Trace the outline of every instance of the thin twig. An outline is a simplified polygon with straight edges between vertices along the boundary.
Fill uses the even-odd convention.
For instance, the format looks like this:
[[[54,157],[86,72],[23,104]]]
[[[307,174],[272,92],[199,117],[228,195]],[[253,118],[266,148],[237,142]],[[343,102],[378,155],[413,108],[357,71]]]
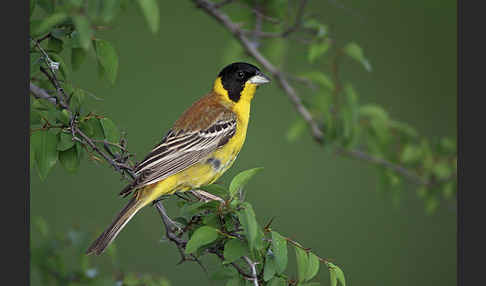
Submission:
[[[258,48],[260,44],[259,34],[262,30],[263,19],[261,13],[255,13],[255,28],[254,28],[252,36],[253,36],[253,44]],[[258,4],[256,4],[256,10],[260,11],[260,5]]]
[[[67,97],[63,89],[60,85],[55,73],[56,70],[59,69],[59,63],[52,61],[45,50],[42,47],[39,42],[32,39],[30,40],[35,43],[34,44],[37,49],[38,49],[42,56],[48,68],[51,73],[49,76],[49,74],[41,65],[40,67],[41,71],[45,74],[57,90],[58,102],[64,109],[69,109],[69,108],[65,102],[66,99],[67,101]]]
[[[276,24],[280,24],[282,21],[276,18],[269,16],[265,14],[261,11],[252,7],[246,3],[242,1],[237,1],[236,4],[238,4],[244,7],[249,9],[254,13],[257,15],[258,13],[262,18],[262,19],[270,23]],[[217,6],[216,8],[218,8]]]
[[[259,264],[250,260],[247,256],[243,256],[243,258],[249,265],[251,269],[252,274],[252,278],[254,286],[259,286],[258,278],[256,268],[256,264]]]
[[[304,105],[300,97],[294,88],[289,82],[287,76],[267,59],[258,49],[246,35],[255,31],[244,32],[239,25],[233,22],[228,15],[221,11],[212,3],[206,0],[190,0],[200,8],[219,22],[239,41],[247,53],[252,57],[275,78],[299,114],[306,122],[310,128],[311,135],[316,142],[322,145],[324,142],[324,133],[319,123],[315,120],[310,112]],[[424,180],[412,171],[404,167],[378,157],[373,156],[360,150],[350,150],[342,148],[338,148],[336,153],[356,159],[363,160],[392,170],[402,175],[407,179],[416,184],[431,184],[431,182]],[[292,32],[300,29],[303,18],[304,11],[307,1],[303,0],[299,2],[299,6],[294,25],[288,29]]]
[[[302,0],[299,2],[299,6],[296,15],[294,24],[286,29],[282,32],[268,32],[260,31],[258,34],[259,37],[268,38],[285,38],[289,36],[289,35],[302,29],[303,18],[304,14],[305,8],[308,2],[307,0]],[[247,34],[252,32],[248,31],[243,30],[243,33]],[[311,31],[313,30],[308,30]]]
[[[192,0],[197,6],[205,11],[225,26],[240,42],[248,53],[258,61],[264,68],[270,72],[284,90],[298,112],[308,124],[314,137],[318,142],[322,142],[323,138],[323,134],[317,123],[314,120],[308,109],[303,105],[302,101],[288,81],[284,74],[265,58],[260,52],[242,32],[239,26],[233,22],[231,20],[227,15],[216,9],[212,3],[206,0]]]
[[[31,82],[30,83],[30,91],[36,99],[44,99],[55,105],[57,104],[57,98],[52,96],[43,89],[40,88]]]

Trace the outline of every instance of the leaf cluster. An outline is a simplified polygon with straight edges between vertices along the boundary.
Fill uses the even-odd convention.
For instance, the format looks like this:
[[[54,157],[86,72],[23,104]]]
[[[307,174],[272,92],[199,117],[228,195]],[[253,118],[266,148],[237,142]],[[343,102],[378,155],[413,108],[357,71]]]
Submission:
[[[345,285],[344,276],[339,267],[322,258],[271,228],[271,221],[262,227],[257,220],[254,208],[251,204],[243,199],[243,191],[248,181],[263,168],[256,168],[241,172],[233,178],[228,188],[215,184],[200,188],[203,190],[221,198],[221,200],[204,201],[187,199],[177,202],[180,209],[180,216],[175,219],[180,225],[181,230],[178,234],[179,239],[187,239],[184,249],[184,255],[192,255],[198,260],[206,255],[215,254],[221,259],[221,265],[214,272],[210,273],[210,278],[216,280],[225,280],[227,285],[253,285],[253,279],[256,275],[259,285],[320,285],[314,280],[323,262],[331,273],[331,278]],[[289,247],[294,248],[298,277],[291,277],[288,273]],[[256,264],[256,273],[252,273],[248,260]]]
[[[104,1],[98,0],[82,1],[74,0],[54,1],[30,0],[30,82],[51,93],[52,97],[48,98],[31,97],[30,125],[31,129],[30,152],[30,167],[36,169],[40,178],[44,181],[58,161],[69,172],[74,172],[79,168],[80,162],[86,153],[90,159],[97,161],[104,160],[92,152],[91,143],[104,150],[120,164],[129,163],[128,159],[131,155],[126,152],[126,138],[112,120],[93,111],[87,104],[87,97],[99,100],[96,96],[76,84],[72,75],[90,56],[96,61],[99,76],[111,85],[115,84],[118,72],[118,54],[113,44],[97,36],[97,32],[110,28],[110,23],[122,12],[131,6],[133,2],[137,2],[144,15],[152,32],[157,32],[159,24],[159,12],[157,0],[121,1]],[[83,132],[87,138],[80,138],[76,130]]]
[[[117,252],[115,244],[110,245],[106,252],[108,257],[111,273],[103,270],[93,258],[85,255],[85,248],[92,238],[88,233],[72,228],[63,233],[54,233],[50,230],[46,221],[41,217],[35,217],[32,221],[32,226],[33,232],[31,236],[30,246],[31,252],[30,266],[32,278],[39,281],[42,285],[95,286],[111,286],[115,285],[124,286],[170,286],[169,281],[163,277],[146,273],[144,274],[121,271],[117,264]]]

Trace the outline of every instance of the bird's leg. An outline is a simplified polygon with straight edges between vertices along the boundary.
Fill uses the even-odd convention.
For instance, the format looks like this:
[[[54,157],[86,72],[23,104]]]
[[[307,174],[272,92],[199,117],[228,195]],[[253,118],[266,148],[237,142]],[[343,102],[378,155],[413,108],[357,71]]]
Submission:
[[[196,190],[198,189],[190,191],[190,192],[201,201],[207,202],[215,200],[222,202],[224,202],[225,201],[221,198],[217,196],[210,193],[206,192],[202,190]]]
[[[177,196],[177,197],[186,201],[189,201],[190,203],[191,199],[186,192],[176,192],[173,194]]]
[[[162,198],[155,200],[153,203],[156,207],[160,214],[165,227],[166,228],[167,236],[170,240],[170,235],[173,235],[177,237],[175,233],[181,233],[183,230],[182,226],[178,223],[171,219],[168,215],[162,203],[162,200],[167,199],[163,197]]]

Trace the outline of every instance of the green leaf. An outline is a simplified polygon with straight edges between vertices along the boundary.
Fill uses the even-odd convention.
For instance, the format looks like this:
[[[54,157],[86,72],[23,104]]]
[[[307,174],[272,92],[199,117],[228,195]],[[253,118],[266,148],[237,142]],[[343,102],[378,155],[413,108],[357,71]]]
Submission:
[[[74,70],[78,70],[85,59],[87,54],[84,49],[80,48],[72,48],[71,55],[71,61],[72,69]]]
[[[77,154],[77,149],[74,147],[64,151],[60,151],[59,154],[59,160],[62,166],[69,172],[76,172],[80,164],[80,162],[79,158]]]
[[[299,286],[320,286],[320,283],[318,282],[311,282],[307,283],[299,284]]]
[[[330,78],[325,74],[321,72],[317,71],[312,71],[302,74],[301,76],[310,80],[316,83],[325,88],[327,88],[331,90],[334,90],[334,84]]]
[[[457,187],[455,182],[449,182],[445,184],[443,190],[443,194],[444,198],[449,199],[453,197],[453,196],[457,191]]]
[[[255,241],[255,249],[262,251],[266,246],[267,244],[265,241],[265,235],[263,232],[262,228],[258,226],[257,229],[257,235]],[[256,254],[259,255],[259,253]]]
[[[387,143],[390,137],[388,130],[389,117],[385,110],[381,107],[373,104],[366,105],[360,106],[359,111],[360,116],[367,118],[370,122],[370,126],[374,136],[375,136],[379,143],[382,144]],[[377,154],[378,150],[370,150]]]
[[[57,161],[58,157],[57,144],[57,137],[54,133],[47,131],[35,131],[31,136],[31,143],[33,146],[35,157],[35,161],[39,176],[41,180],[45,180],[49,173],[55,165]]]
[[[65,109],[61,110],[62,111],[57,110],[58,112],[56,114],[56,119],[63,124],[68,125],[71,119],[69,111]]]
[[[124,274],[123,281],[123,285],[132,286],[137,286],[135,285],[139,284],[139,278],[138,280],[134,273],[129,273],[125,275]]]
[[[320,263],[319,259],[314,253],[310,252],[308,258],[309,256],[308,265],[308,270],[306,276],[306,280],[310,280],[315,277],[315,276],[318,272],[319,271]]]
[[[41,217],[35,217],[33,223],[34,226],[39,232],[42,236],[46,237],[48,233],[48,227],[47,223],[45,219]]]
[[[91,118],[87,120],[82,120],[80,124],[80,129],[88,136],[95,139],[99,139],[101,140],[105,138],[104,131],[99,119],[95,118]]]
[[[207,226],[203,226],[199,228],[193,233],[186,246],[185,252],[186,254],[190,254],[196,251],[200,247],[204,245],[208,244],[214,241],[219,237],[217,229]]]
[[[120,132],[117,127],[111,119],[107,118],[103,118],[101,119],[100,120],[101,125],[103,128],[104,134],[106,139],[110,142],[115,144],[119,144],[121,136]],[[110,145],[110,149],[114,152],[119,151],[116,147]]]
[[[377,105],[373,104],[366,104],[368,105],[364,105],[360,106],[360,110],[359,111],[361,116],[368,117],[374,119],[378,119],[382,121],[388,121],[389,117],[386,111],[381,107]]]
[[[119,12],[121,4],[119,0],[104,0],[102,1],[103,5],[100,12],[102,20],[107,23],[111,21],[112,21],[116,14]]]
[[[238,275],[238,272],[231,266],[221,265],[221,267],[213,273],[211,274],[210,279],[215,280],[222,280],[234,278]]]
[[[307,252],[302,249],[298,247],[294,247],[295,251],[297,267],[297,271],[298,281],[301,282],[305,282],[306,280],[306,275],[308,271],[308,256]]]
[[[336,273],[334,271],[330,271],[330,285],[333,286],[337,286],[337,280]]]
[[[425,204],[425,210],[428,215],[432,214],[436,211],[439,206],[440,203],[438,198],[434,196],[429,196],[431,197],[426,198],[424,202]]]
[[[30,53],[30,67],[29,65],[30,73],[30,77],[32,77],[38,73],[40,72],[41,60],[40,54],[38,53]]]
[[[308,59],[310,63],[314,63],[315,61],[321,57],[329,50],[330,46],[330,45],[329,41],[319,41],[321,42],[314,43],[309,46],[308,57]]]
[[[307,124],[303,119],[299,117],[298,119],[294,121],[287,132],[286,137],[287,141],[291,142],[292,143],[297,141],[297,140],[301,135],[305,129],[307,125]]]
[[[37,6],[41,7],[47,14],[51,14],[54,13],[54,6],[55,2],[50,0],[37,0]]]
[[[432,170],[434,175],[438,177],[437,178],[441,179],[445,179],[449,177],[452,173],[453,172],[452,167],[448,162],[445,162],[443,161],[436,164],[435,164]]]
[[[405,136],[405,139],[415,139],[419,136],[416,130],[412,127],[409,124],[392,120],[389,120],[390,127],[395,130],[399,132],[401,135]]]
[[[31,109],[30,114],[30,124],[33,125],[40,124],[41,122],[41,113],[39,111]]]
[[[346,284],[344,274],[342,270],[337,266],[332,263],[328,262],[327,261],[328,270],[329,268],[331,282],[331,286],[336,286],[338,282],[343,286],[347,285]]]
[[[225,259],[223,263],[226,264],[233,262],[243,256],[249,255],[248,254],[248,246],[242,241],[238,239],[231,239],[226,242],[224,246],[224,250],[223,254]]]
[[[199,210],[200,212],[201,207],[206,204],[206,202],[200,201],[199,202],[191,203],[186,203],[180,210],[181,215],[190,217],[197,213]]]
[[[40,36],[47,33],[55,26],[61,23],[67,19],[68,18],[67,14],[63,13],[54,13],[39,21],[33,20],[31,22],[31,28],[30,32],[32,37],[35,37]]]
[[[158,4],[156,0],[140,0],[136,1],[138,2],[147,22],[152,33],[156,33],[158,31],[159,27],[159,9]]]
[[[229,191],[231,197],[233,197],[242,190],[251,178],[257,173],[263,169],[262,167],[258,167],[260,168],[255,168],[247,170],[241,172],[233,178],[230,184]]]
[[[56,53],[60,53],[63,49],[63,41],[54,37],[51,37],[48,42],[47,50]]]
[[[75,145],[77,152],[78,158],[81,159],[83,154],[83,146],[80,142],[76,142]]]
[[[75,88],[70,99],[69,106],[70,104],[70,109],[74,111],[79,111],[82,104],[85,98],[85,91],[79,88]]]
[[[267,255],[266,258],[264,268],[264,278],[263,276],[264,281],[268,281],[274,277],[276,273],[276,263],[274,257],[273,259],[273,255]]]
[[[258,225],[254,211],[252,207],[247,201],[242,204],[243,209],[238,212],[238,217],[241,224],[244,230],[251,250],[255,249],[256,244],[256,240],[258,236]]]
[[[218,229],[221,228],[221,222],[218,214],[216,213],[212,213],[203,217],[203,224],[206,225],[213,227]],[[183,219],[185,218],[180,218]]]
[[[409,144],[404,147],[400,157],[401,158],[400,160],[405,163],[409,163],[418,162],[422,156],[422,152],[421,148],[415,145]]]
[[[226,286],[244,286],[245,284],[245,280],[242,279],[244,278],[237,277],[235,278],[231,278],[230,281],[229,279],[225,285]]]
[[[441,138],[440,143],[440,147],[446,152],[452,153],[453,151],[454,153],[457,151],[457,147],[456,141],[453,140],[449,138]]]
[[[100,39],[94,39],[94,45],[97,57],[98,65],[101,74],[113,85],[116,79],[118,70],[118,56],[113,46],[108,42],[104,40]]]
[[[367,71],[371,73],[372,69],[371,65],[368,60],[364,57],[362,49],[359,45],[354,42],[352,42],[348,44],[343,48],[344,51],[348,56],[362,64]]]
[[[288,285],[286,280],[280,277],[275,277],[273,278],[269,281],[268,286],[286,286]]]
[[[351,143],[353,138],[358,132],[359,109],[357,96],[355,91],[350,84],[346,84],[344,88],[344,93],[346,101],[345,102],[346,104],[342,106],[341,113],[343,117],[344,128],[343,132],[344,137],[348,140],[348,143]]]
[[[272,238],[272,248],[276,263],[276,270],[278,274],[282,274],[285,270],[287,266],[288,261],[288,257],[287,240],[278,233],[274,231],[271,232]]]
[[[75,145],[75,142],[71,139],[73,139],[71,134],[60,132],[58,135],[58,137],[57,150],[61,151],[65,151],[69,149]]]
[[[88,50],[90,46],[91,39],[93,32],[89,21],[87,17],[83,16],[76,15],[74,16],[73,17],[73,21],[75,26],[78,33],[76,35],[78,38],[81,49],[82,47],[84,50]]]

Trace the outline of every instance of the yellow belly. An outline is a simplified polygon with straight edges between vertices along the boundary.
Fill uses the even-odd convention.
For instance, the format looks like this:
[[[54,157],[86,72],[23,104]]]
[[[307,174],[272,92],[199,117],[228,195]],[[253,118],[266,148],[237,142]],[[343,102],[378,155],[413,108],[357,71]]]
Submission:
[[[245,122],[239,122],[234,136],[223,146],[216,150],[201,161],[190,167],[161,181],[146,189],[150,199],[155,200],[161,195],[172,194],[177,191],[186,191],[198,188],[198,187],[210,184],[216,181],[225,171],[231,167],[243,145],[246,137],[247,125],[247,121]]]

